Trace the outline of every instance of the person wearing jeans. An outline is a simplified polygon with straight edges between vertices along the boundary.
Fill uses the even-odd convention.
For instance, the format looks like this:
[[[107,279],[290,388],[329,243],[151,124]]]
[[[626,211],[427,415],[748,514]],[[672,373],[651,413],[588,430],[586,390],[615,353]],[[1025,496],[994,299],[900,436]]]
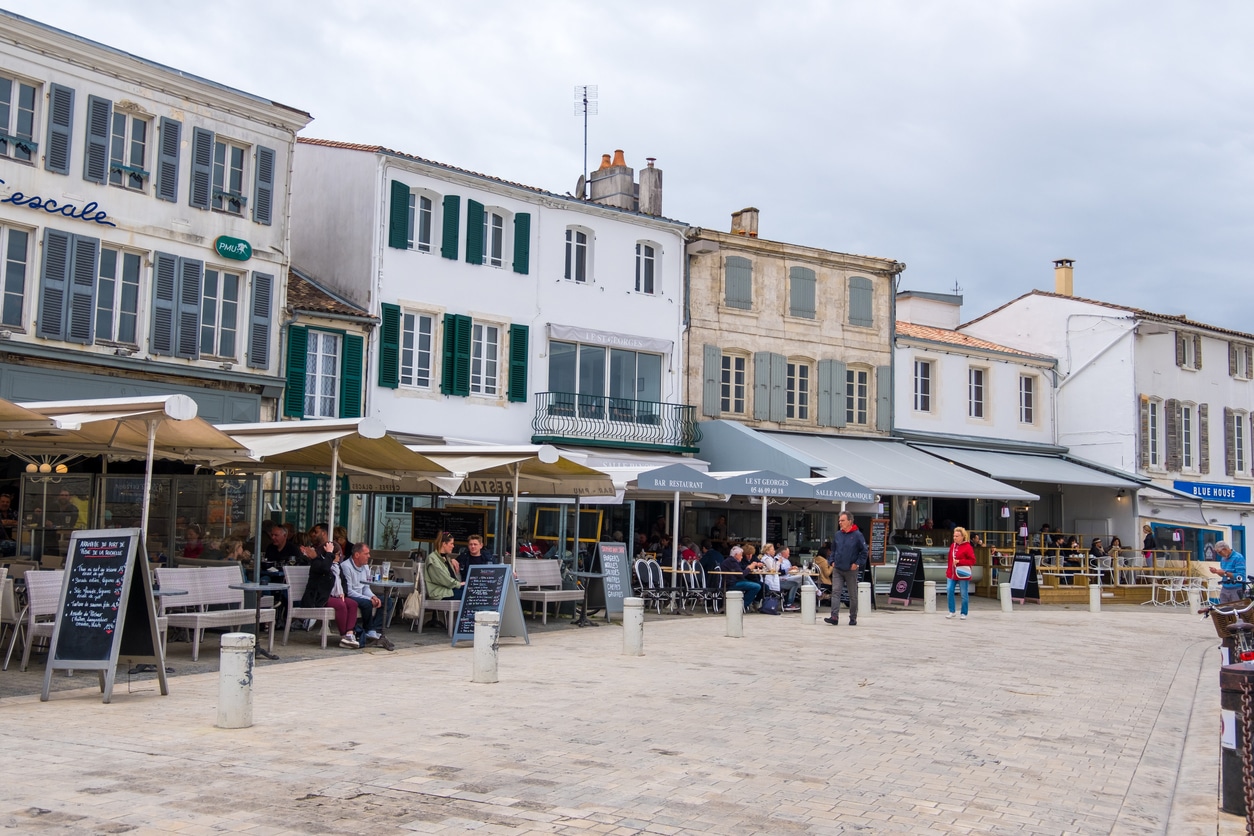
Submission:
[[[364,646],[377,645],[389,651],[394,649],[391,642],[382,633],[385,614],[385,607],[379,597],[375,595],[368,584],[370,577],[369,563],[370,557],[370,548],[365,542],[354,544],[351,560],[343,561],[339,564],[344,591],[348,598],[356,602],[360,614],[364,632],[363,639],[360,643]]]
[[[961,590],[961,619],[966,619],[968,614],[970,579],[962,579],[958,577],[957,566],[974,567],[976,560],[974,551],[969,541],[969,536],[965,528],[956,527],[953,532],[953,541],[950,548],[946,572],[948,613],[946,617],[952,619],[955,614],[955,591],[958,586]]]
[[[748,579],[749,567],[754,566],[761,568],[761,564],[754,563],[746,565],[741,560],[744,551],[740,546],[736,546],[731,549],[731,554],[720,565],[719,570],[730,574],[723,576],[729,581],[724,588],[728,590],[738,590],[744,592],[743,607],[747,613],[756,599],[762,593],[762,584]],[[730,573],[738,573],[741,579],[735,580]]]

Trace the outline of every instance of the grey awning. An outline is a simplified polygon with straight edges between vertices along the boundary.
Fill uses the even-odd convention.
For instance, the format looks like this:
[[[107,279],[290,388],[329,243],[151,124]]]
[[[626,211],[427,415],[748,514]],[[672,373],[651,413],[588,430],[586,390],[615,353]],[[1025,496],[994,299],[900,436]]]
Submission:
[[[916,448],[980,472],[998,480],[1121,488],[1138,488],[1144,483],[1132,477],[1121,477],[1056,456],[929,445],[913,444]]]

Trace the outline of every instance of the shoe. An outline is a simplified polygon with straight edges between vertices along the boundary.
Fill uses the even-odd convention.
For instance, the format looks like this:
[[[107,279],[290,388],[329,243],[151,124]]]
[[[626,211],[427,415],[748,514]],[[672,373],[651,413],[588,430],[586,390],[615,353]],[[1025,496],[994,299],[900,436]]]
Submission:
[[[965,614],[963,614],[960,616],[960,620],[965,620],[967,619],[967,615]]]
[[[382,636],[376,631],[372,630],[365,633],[365,638],[368,640],[377,640]]]
[[[801,607],[798,605],[787,605],[784,609],[785,612],[797,612],[801,610]]]
[[[351,634],[342,635],[339,645],[342,647],[352,649],[356,649],[360,646],[355,637]]]
[[[385,636],[381,635],[375,645],[381,647],[386,651],[390,652],[395,650],[393,643]]]
[[[315,619],[306,619],[304,622],[304,631],[308,632],[313,630],[316,624],[317,623]]]
[[[367,636],[360,643],[361,647],[371,647],[375,645],[379,641],[378,637],[372,638]]]
[[[856,626],[857,624],[856,618],[855,620],[851,618],[848,622],[849,626]]]
[[[951,619],[955,617],[955,613],[951,612],[950,612],[944,617],[947,619]]]
[[[836,618],[826,617],[822,620],[825,622],[834,626],[838,626],[839,622]]]

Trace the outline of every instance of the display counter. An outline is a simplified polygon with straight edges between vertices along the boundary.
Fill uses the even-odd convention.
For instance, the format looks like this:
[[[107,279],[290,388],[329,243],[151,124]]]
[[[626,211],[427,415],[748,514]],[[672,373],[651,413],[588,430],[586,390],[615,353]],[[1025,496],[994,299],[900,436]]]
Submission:
[[[921,553],[924,569],[924,577],[926,581],[935,581],[943,588],[946,581],[945,573],[948,560],[949,547],[931,547],[905,547],[914,548]],[[896,568],[898,546],[891,545],[886,548],[886,561],[884,565],[871,567],[877,594],[885,594],[892,581]],[[977,563],[973,568],[972,582],[976,586],[983,585],[986,567]]]

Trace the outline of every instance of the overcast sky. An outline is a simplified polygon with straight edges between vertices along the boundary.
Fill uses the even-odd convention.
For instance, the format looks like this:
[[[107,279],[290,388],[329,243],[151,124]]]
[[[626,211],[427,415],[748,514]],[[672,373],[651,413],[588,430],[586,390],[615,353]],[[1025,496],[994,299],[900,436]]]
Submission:
[[[651,155],[664,172],[664,215],[724,231],[734,210],[756,205],[763,238],[904,261],[903,289],[943,292],[962,286],[967,320],[1034,288],[1053,290],[1052,259],[1074,258],[1077,294],[1254,332],[1254,4],[1246,0],[873,0],[820,2],[496,0],[338,0],[127,0],[0,0],[11,11],[309,112],[315,117],[303,135],[385,146],[561,193],[572,191],[583,168],[583,125],[573,106],[575,85],[598,85],[598,114],[589,119],[589,165],[619,147],[638,170]]]

